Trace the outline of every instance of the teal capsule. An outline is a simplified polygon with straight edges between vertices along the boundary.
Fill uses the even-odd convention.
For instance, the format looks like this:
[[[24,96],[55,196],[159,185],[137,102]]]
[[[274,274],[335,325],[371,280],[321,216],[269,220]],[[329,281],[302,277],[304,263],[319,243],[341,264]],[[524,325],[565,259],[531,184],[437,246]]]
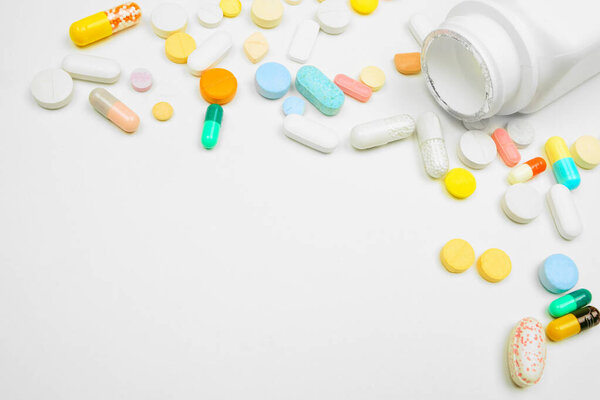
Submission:
[[[204,122],[201,141],[205,149],[211,149],[216,146],[218,139],[223,114],[223,110],[221,106],[217,104],[211,104],[207,109]]]
[[[551,315],[556,318],[561,317],[587,305],[592,301],[592,294],[586,289],[579,289],[563,296],[553,301],[550,305],[548,310]]]

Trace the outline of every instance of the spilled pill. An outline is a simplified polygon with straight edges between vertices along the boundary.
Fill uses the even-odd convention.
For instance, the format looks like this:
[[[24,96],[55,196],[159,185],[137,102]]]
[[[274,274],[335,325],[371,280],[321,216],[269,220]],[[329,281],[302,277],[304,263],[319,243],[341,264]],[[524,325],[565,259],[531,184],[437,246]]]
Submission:
[[[406,138],[412,135],[415,131],[416,127],[414,119],[408,115],[404,114],[368,122],[356,126],[351,130],[350,140],[353,147],[357,149],[367,149],[387,144],[391,142]]]
[[[317,122],[297,114],[290,114],[284,118],[283,127],[284,134],[289,138],[323,153],[330,153],[334,151],[338,144],[338,137],[335,131]]]
[[[298,71],[296,76],[295,85],[298,92],[302,95],[321,112],[325,115],[332,116],[337,114],[344,103],[345,97],[342,91],[318,69],[313,66],[303,66]]]
[[[89,101],[96,111],[108,119],[124,131],[128,133],[132,133],[136,131],[140,122],[139,116],[105,89],[103,88],[97,88],[92,90],[89,96]]]
[[[107,58],[84,54],[71,54],[64,57],[62,64],[62,68],[74,79],[82,80],[101,83],[113,83],[119,80],[121,70],[119,64],[114,60]]]

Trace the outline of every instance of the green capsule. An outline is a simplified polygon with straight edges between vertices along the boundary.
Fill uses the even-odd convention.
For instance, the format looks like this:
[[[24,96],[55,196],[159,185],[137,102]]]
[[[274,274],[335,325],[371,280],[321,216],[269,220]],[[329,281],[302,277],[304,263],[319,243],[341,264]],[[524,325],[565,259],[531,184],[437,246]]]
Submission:
[[[223,110],[221,106],[217,104],[211,104],[207,109],[204,122],[201,141],[203,146],[207,149],[211,149],[216,146],[218,139],[223,114]]]
[[[548,310],[551,315],[556,318],[561,317],[589,304],[592,299],[591,293],[586,289],[579,289],[563,296],[553,301],[550,305]]]

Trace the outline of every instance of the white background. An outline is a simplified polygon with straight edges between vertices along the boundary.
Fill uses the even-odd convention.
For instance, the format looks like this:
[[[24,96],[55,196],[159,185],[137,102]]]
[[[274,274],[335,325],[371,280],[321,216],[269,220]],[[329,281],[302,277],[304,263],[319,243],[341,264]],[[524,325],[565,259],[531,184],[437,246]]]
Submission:
[[[76,49],[66,33],[72,21],[114,5],[112,1],[6,1],[1,14],[0,157],[0,396],[1,400],[108,399],[250,399],[254,400],[466,398],[561,398],[593,395],[600,361],[600,327],[560,343],[548,343],[548,364],[541,384],[524,390],[516,388],[508,377],[505,359],[507,336],[517,320],[530,315],[548,324],[547,306],[555,297],[541,287],[535,273],[548,255],[562,251],[579,265],[580,283],[599,297],[600,171],[582,171],[582,186],[573,193],[585,224],[584,234],[571,243],[560,239],[547,210],[529,226],[510,222],[499,207],[509,169],[499,160],[483,171],[474,171],[479,186],[473,197],[460,202],[447,196],[442,182],[432,180],[424,173],[415,137],[368,151],[354,151],[347,138],[355,124],[400,113],[415,115],[438,108],[425,89],[423,76],[404,77],[393,69],[393,54],[419,50],[405,25],[412,12],[425,12],[439,21],[456,1],[384,0],[371,16],[353,14],[350,28],[339,37],[321,33],[309,62],[331,77],[340,72],[356,77],[363,66],[376,65],[386,71],[387,83],[366,105],[349,98],[337,117],[325,117],[309,104],[306,115],[338,130],[342,145],[328,156],[291,141],[282,134],[282,99],[273,102],[260,97],[254,89],[254,66],[243,55],[242,41],[254,31],[261,30],[271,46],[265,61],[283,62],[294,75],[300,65],[287,60],[286,51],[298,21],[313,16],[317,0],[304,0],[300,6],[287,6],[280,27],[263,31],[250,21],[248,0],[239,18],[224,20],[217,29],[232,33],[236,45],[221,65],[238,77],[239,89],[235,100],[226,106],[219,144],[210,152],[199,145],[206,103],[199,94],[198,79],[164,56],[164,40],[153,34],[148,17],[159,1],[139,1],[144,13],[141,25],[84,49]],[[139,132],[127,135],[93,110],[86,97],[97,84],[76,80],[73,102],[57,112],[40,109],[29,94],[29,82],[38,70],[59,66],[63,57],[72,51],[116,58],[124,69],[119,82],[107,88],[142,116]],[[552,135],[563,135],[569,144],[583,134],[599,135],[598,77],[536,114],[525,117],[537,128],[537,141],[523,152],[523,161],[543,154],[543,142]],[[440,247],[455,236],[469,240],[478,255],[492,246],[505,250],[514,262],[511,276],[496,285],[482,280],[474,267],[459,276],[448,273],[439,262]],[[136,66],[151,69],[156,83],[148,93],[133,92],[127,78]],[[459,167],[455,145],[464,127],[446,115],[441,115],[452,166]],[[181,1],[189,13],[188,31],[199,43],[214,32],[199,25],[195,15],[198,1]],[[176,111],[172,120],[162,123],[151,118],[151,106],[158,101],[169,101]],[[548,171],[530,183],[544,194],[555,179]]]

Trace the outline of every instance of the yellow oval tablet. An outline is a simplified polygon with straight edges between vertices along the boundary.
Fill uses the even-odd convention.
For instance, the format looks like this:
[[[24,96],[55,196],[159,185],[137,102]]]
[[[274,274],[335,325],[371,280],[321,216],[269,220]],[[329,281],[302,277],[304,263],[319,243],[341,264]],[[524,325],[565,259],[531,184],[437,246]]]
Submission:
[[[462,273],[471,267],[475,261],[475,254],[471,245],[466,241],[462,239],[452,239],[444,245],[440,253],[440,258],[443,265],[449,272],[456,273]]]
[[[377,8],[378,4],[378,0],[350,0],[350,3],[352,7],[357,13],[364,14],[369,14],[371,13]]]
[[[237,0],[221,0],[219,5],[222,10],[225,17],[232,18],[237,17],[240,13],[242,9],[241,1]]]
[[[160,121],[166,121],[170,119],[172,117],[173,113],[173,108],[169,103],[165,102],[160,102],[156,104],[155,104],[152,109],[152,113],[155,118]]]
[[[464,199],[473,194],[476,188],[476,181],[473,175],[467,170],[463,168],[455,168],[448,172],[444,180],[447,191],[456,198],[460,199]]]
[[[187,63],[188,56],[196,49],[196,44],[194,39],[189,34],[182,32],[178,32],[168,37],[165,42],[165,51],[168,59],[175,63],[183,64]]]
[[[501,281],[507,277],[510,274],[512,266],[509,256],[503,251],[495,247],[484,252],[480,257],[477,263],[477,269],[482,278],[492,283],[496,283]]]
[[[385,75],[383,71],[379,68],[375,66],[369,66],[362,69],[360,73],[360,79],[364,84],[368,86],[374,91],[381,89],[385,82]]]
[[[571,149],[571,153],[576,164],[582,168],[587,169],[592,169],[600,164],[600,140],[591,136],[582,136],[576,140]]]

